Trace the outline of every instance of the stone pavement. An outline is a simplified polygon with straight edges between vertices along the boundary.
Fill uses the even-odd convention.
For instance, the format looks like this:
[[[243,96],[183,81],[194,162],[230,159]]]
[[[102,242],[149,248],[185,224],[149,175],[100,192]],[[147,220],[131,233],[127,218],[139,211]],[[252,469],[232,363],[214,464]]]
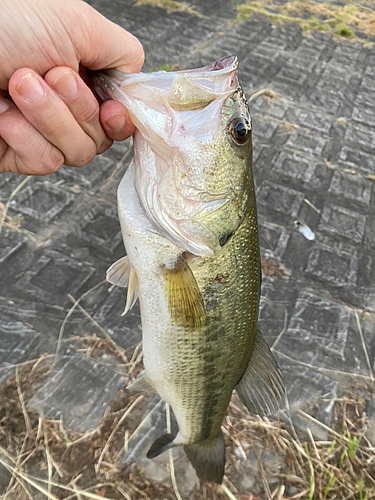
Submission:
[[[146,51],[145,71],[167,64],[181,68],[198,67],[229,54],[237,54],[240,62],[240,78],[247,97],[262,89],[272,89],[251,102],[254,136],[254,163],[264,275],[262,289],[260,327],[280,363],[296,425],[303,429],[308,423],[296,413],[302,409],[329,425],[332,415],[333,399],[353,381],[368,380],[375,365],[375,98],[375,49],[344,41],[335,41],[330,34],[314,31],[306,35],[294,23],[275,28],[264,16],[234,24],[235,4],[224,0],[189,3],[204,16],[177,11],[167,14],[164,9],[150,5],[136,6],[132,0],[91,0],[93,6],[140,38]],[[30,178],[9,203],[9,221],[21,216],[20,231],[2,228],[0,239],[0,385],[12,374],[15,365],[47,353],[54,354],[63,322],[72,306],[68,294],[77,299],[93,288],[80,304],[120,347],[135,346],[140,340],[140,319],[138,305],[125,317],[120,317],[125,301],[125,292],[104,282],[106,268],[124,254],[116,208],[116,188],[131,157],[131,146],[126,142],[117,144],[86,167],[79,169],[63,167],[59,172],[44,178]],[[59,361],[46,383],[33,398],[31,406],[55,418],[63,417],[69,429],[83,431],[96,427],[117,389],[125,383],[114,365],[85,358],[79,353],[80,337],[101,334],[94,323],[77,308],[64,324]],[[0,202],[6,204],[22,177],[2,173],[0,180]],[[309,240],[296,226],[295,221],[310,228],[315,237]],[[321,429],[316,427],[316,435],[323,437]]]

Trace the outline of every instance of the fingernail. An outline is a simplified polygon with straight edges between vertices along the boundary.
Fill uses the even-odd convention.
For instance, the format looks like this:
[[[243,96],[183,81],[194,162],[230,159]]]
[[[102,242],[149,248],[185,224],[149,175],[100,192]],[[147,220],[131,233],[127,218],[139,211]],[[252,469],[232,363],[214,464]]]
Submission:
[[[124,114],[120,113],[114,113],[107,118],[106,123],[110,128],[114,130],[118,130],[123,128],[125,124],[125,118]]]
[[[0,113],[2,113],[6,111],[10,106],[10,102],[4,98],[0,96]]]
[[[58,77],[52,84],[53,89],[63,97],[71,99],[75,98],[78,92],[78,87],[76,79],[74,75],[71,71],[67,71]]]
[[[43,87],[39,81],[36,76],[30,73],[22,77],[17,87],[17,91],[28,101],[37,103],[42,101],[46,95],[45,91]]]

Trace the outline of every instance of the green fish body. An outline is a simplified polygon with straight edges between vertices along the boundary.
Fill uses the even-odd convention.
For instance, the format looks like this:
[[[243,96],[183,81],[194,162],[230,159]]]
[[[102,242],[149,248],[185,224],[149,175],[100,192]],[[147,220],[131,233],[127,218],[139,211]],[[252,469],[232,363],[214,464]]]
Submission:
[[[256,205],[252,171],[251,121],[248,108],[236,75],[237,59],[229,56],[204,68],[184,72],[125,75],[111,69],[92,78],[100,93],[125,103],[137,128],[134,138],[135,156],[118,189],[119,216],[127,255],[108,269],[107,279],[112,283],[129,287],[125,313],[139,297],[141,308],[144,370],[130,388],[155,392],[172,407],[179,427],[177,436],[166,434],[155,441],[147,455],[151,459],[173,446],[182,446],[201,480],[222,483],[225,463],[225,449],[221,426],[234,388],[250,412],[262,415],[276,411],[284,390],[279,369],[257,326],[260,290],[260,265]]]

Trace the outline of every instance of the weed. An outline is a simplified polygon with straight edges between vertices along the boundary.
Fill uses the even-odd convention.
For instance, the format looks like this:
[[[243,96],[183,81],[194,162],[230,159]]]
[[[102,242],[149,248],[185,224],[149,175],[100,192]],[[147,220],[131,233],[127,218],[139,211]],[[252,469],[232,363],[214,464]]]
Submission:
[[[369,8],[356,0],[339,5],[331,4],[327,2],[321,2],[314,0],[291,0],[286,3],[274,3],[273,0],[264,0],[261,2],[247,2],[237,6],[238,13],[234,22],[239,22],[243,20],[248,19],[256,13],[261,14],[269,18],[274,24],[279,25],[289,21],[299,25],[305,32],[313,29],[327,32],[331,32],[333,36],[354,40],[357,42],[366,43],[370,38],[375,37],[375,11]],[[359,38],[355,35],[355,31],[361,32],[368,39]],[[305,13],[310,14],[308,18]]]
[[[191,6],[184,2],[177,2],[173,0],[136,0],[136,5],[139,6],[147,4],[161,8],[165,9],[169,13],[177,11],[181,12],[185,12],[194,15],[198,17],[202,17],[202,15],[191,7]]]

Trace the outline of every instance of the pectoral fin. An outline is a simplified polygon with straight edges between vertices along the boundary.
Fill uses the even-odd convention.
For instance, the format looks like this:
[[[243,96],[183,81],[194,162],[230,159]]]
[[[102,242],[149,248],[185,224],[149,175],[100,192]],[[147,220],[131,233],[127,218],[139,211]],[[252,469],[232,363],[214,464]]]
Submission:
[[[164,283],[168,301],[169,307],[173,321],[178,326],[194,328],[200,328],[205,324],[206,314],[202,296],[195,278],[190,268],[185,259],[181,257],[173,269],[165,268],[163,273],[164,279]]]
[[[126,306],[124,311],[121,316],[123,316],[133,307],[139,295],[138,288],[138,281],[137,276],[133,267],[127,255],[112,264],[107,271],[106,277],[107,281],[117,286],[124,287],[128,286]]]
[[[249,364],[243,376],[235,389],[240,400],[252,414],[257,414],[261,416],[277,412],[280,402],[285,391],[280,371],[278,366],[269,347],[258,330],[254,348]]]
[[[126,287],[129,281],[129,276],[131,265],[128,256],[124,256],[124,257],[120,259],[111,265],[107,271],[106,278],[108,282],[117,286]]]
[[[149,392],[157,394],[157,392],[154,386],[154,385],[146,373],[144,369],[135,380],[131,384],[126,387],[126,389],[128,389],[140,392]]]
[[[139,295],[138,279],[135,271],[133,267],[130,265],[129,280],[128,285],[127,296],[127,300],[124,312],[123,311],[122,316],[124,316],[134,305]]]

